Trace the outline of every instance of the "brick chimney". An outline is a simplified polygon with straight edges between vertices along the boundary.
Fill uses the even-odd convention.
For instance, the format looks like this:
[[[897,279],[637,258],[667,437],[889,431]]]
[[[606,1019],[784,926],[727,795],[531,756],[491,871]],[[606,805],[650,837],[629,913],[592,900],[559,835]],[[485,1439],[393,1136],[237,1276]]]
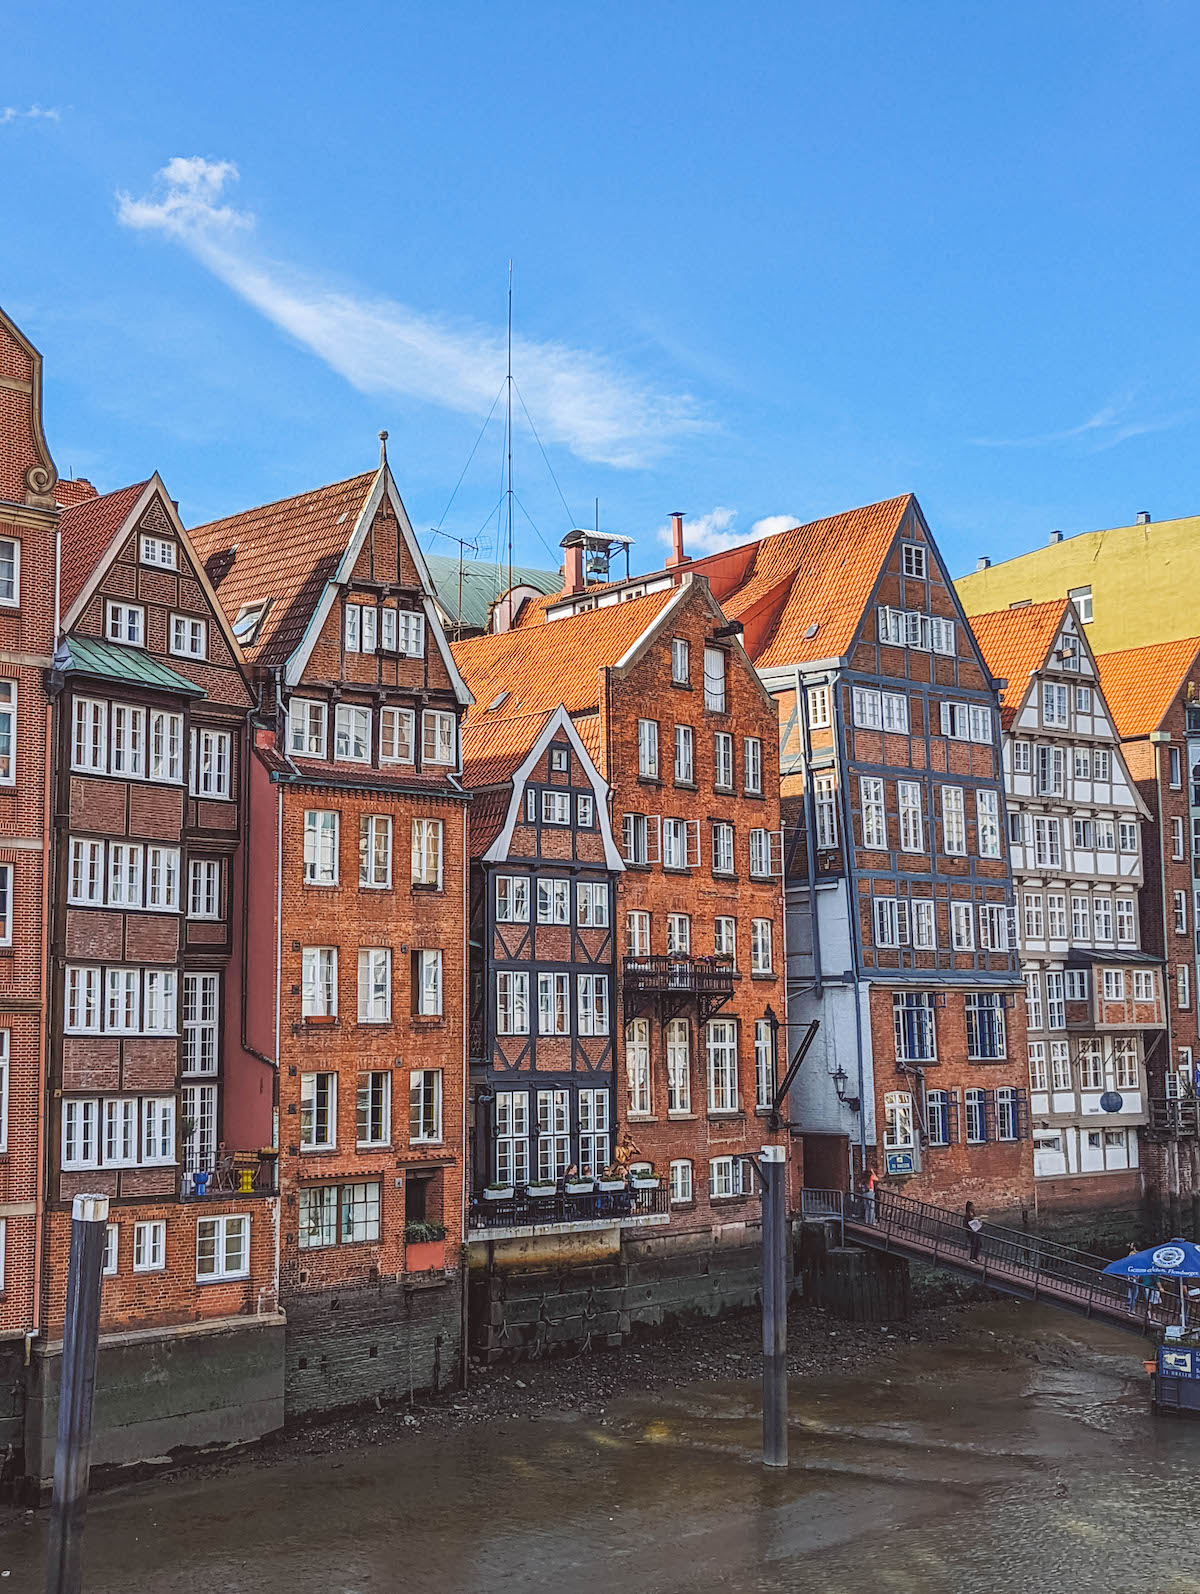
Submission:
[[[683,528],[684,512],[670,512],[672,548],[671,553],[665,561],[664,568],[673,569],[690,562],[690,556],[686,555],[684,551]]]
[[[585,589],[584,565],[584,552],[582,544],[578,542],[564,546],[564,581],[562,591],[563,596],[577,594]]]

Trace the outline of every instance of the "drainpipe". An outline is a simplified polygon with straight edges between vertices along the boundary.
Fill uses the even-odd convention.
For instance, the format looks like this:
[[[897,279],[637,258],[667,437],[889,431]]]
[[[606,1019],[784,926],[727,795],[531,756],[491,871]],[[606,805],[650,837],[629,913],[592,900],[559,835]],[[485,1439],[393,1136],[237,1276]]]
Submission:
[[[848,778],[842,779],[843,772],[849,761],[845,754],[846,747],[841,695],[836,682],[830,693],[835,739],[844,856],[847,862],[844,876],[848,902],[848,922],[851,933],[851,948],[854,965],[850,971],[855,1001],[855,1032],[859,1099],[858,1128],[860,1171],[866,1168],[865,1102],[865,1070],[862,1029],[861,983],[859,977],[861,966],[861,953],[857,898],[853,894],[852,865],[850,861],[853,845],[852,817],[849,798]]]

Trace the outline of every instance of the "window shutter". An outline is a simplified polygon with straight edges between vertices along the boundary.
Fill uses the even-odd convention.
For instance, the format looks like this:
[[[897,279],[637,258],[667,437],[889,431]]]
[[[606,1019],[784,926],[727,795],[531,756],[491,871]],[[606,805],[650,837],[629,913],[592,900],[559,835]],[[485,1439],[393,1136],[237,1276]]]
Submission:
[[[990,1143],[996,1139],[996,1101],[994,1089],[989,1089],[984,1092],[984,1132],[986,1141]]]
[[[956,1089],[947,1090],[947,1136],[949,1144],[957,1144],[960,1140],[959,1104],[959,1095]]]
[[[1017,1087],[1016,1094],[1017,1139],[1028,1139],[1030,1135],[1030,1112],[1028,1096],[1028,1091],[1023,1087]]]
[[[775,878],[782,878],[784,872],[783,859],[783,834],[782,830],[768,832],[768,866],[769,874]]]
[[[901,899],[896,902],[897,936],[898,945],[905,946],[910,943],[909,923],[909,901]]]
[[[699,868],[701,860],[700,825],[699,820],[688,820],[685,827],[685,851],[686,867],[691,868]]]
[[[662,820],[660,815],[647,815],[646,820],[646,863],[661,863],[662,851]]]
[[[940,706],[941,724],[941,734],[944,736],[951,736],[951,705],[947,702],[943,701]]]

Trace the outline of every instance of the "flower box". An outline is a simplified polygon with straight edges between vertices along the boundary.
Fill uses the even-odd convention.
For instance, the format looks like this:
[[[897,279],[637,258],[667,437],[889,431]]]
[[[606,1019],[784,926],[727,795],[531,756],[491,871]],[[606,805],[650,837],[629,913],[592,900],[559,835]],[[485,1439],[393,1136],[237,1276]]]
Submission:
[[[589,1196],[594,1193],[595,1183],[593,1179],[579,1180],[567,1180],[565,1186],[567,1194],[574,1196]]]
[[[515,1192],[515,1187],[511,1184],[501,1186],[487,1186],[483,1192],[486,1199],[496,1201],[513,1199]]]
[[[653,1190],[659,1188],[660,1180],[658,1176],[643,1174],[633,1174],[631,1181],[633,1188],[639,1190]]]
[[[557,1186],[555,1182],[532,1182],[527,1187],[527,1194],[532,1198],[544,1198],[554,1196],[557,1192]]]
[[[603,1192],[613,1193],[623,1191],[626,1187],[625,1179],[602,1179],[598,1181],[600,1191]]]
[[[445,1269],[445,1239],[420,1242],[407,1242],[405,1248],[405,1271],[411,1273]]]

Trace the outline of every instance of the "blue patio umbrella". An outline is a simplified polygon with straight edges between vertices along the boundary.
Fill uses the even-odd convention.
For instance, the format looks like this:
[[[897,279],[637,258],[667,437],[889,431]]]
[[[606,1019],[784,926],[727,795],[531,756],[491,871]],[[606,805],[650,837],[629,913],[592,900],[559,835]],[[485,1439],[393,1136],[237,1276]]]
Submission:
[[[1107,1265],[1102,1271],[1109,1275],[1140,1278],[1150,1276],[1184,1279],[1200,1278],[1200,1247],[1186,1240],[1176,1238],[1136,1252]]]

